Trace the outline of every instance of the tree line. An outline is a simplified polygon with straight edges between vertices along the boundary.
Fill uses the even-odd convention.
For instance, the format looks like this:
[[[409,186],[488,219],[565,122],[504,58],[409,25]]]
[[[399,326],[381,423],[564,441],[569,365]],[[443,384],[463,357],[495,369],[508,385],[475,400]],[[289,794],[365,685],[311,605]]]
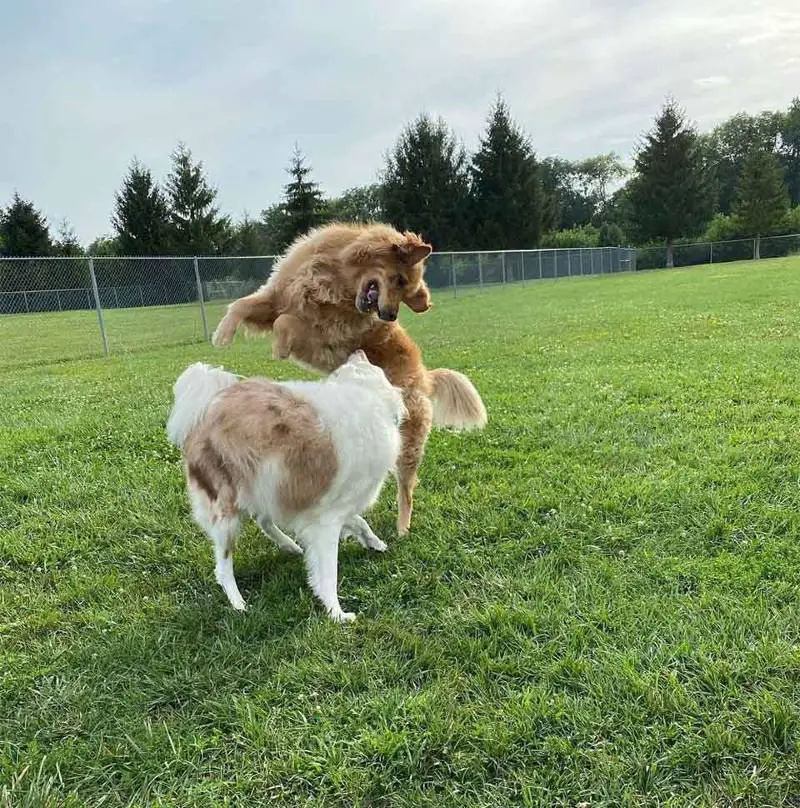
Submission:
[[[147,167],[134,158],[116,193],[111,217],[112,235],[100,237],[84,250],[66,222],[53,238],[45,218],[30,201],[17,194],[0,213],[0,254],[8,256],[37,255],[250,255],[279,254],[299,234],[328,221],[388,221],[401,228],[422,233],[439,250],[489,250],[563,246],[666,245],[670,264],[675,243],[700,237],[715,240],[800,231],[800,98],[795,98],[786,110],[735,115],[705,134],[699,132],[676,101],[668,99],[636,146],[630,171],[614,152],[577,161],[537,156],[530,137],[514,119],[506,102],[499,95],[490,111],[476,150],[471,155],[445,120],[423,114],[406,126],[386,155],[383,167],[374,184],[350,188],[339,196],[325,197],[301,151],[296,147],[287,168],[288,177],[281,199],[265,208],[256,219],[247,215],[235,222],[215,205],[217,193],[202,164],[183,143],[172,153],[170,172],[161,184]]]

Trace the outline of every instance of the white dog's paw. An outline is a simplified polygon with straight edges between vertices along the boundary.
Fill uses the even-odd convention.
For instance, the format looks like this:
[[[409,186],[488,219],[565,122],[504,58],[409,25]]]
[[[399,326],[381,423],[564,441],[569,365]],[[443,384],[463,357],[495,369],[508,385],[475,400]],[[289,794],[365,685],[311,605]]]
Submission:
[[[231,605],[233,609],[239,612],[246,612],[247,610],[246,602],[241,598],[231,600]]]
[[[383,541],[376,537],[372,537],[368,542],[367,546],[372,550],[378,552],[382,553],[388,551],[388,545]]]
[[[331,612],[330,616],[333,621],[339,623],[348,623],[353,622],[356,618],[356,614],[352,612],[345,612],[341,610],[337,612]]]

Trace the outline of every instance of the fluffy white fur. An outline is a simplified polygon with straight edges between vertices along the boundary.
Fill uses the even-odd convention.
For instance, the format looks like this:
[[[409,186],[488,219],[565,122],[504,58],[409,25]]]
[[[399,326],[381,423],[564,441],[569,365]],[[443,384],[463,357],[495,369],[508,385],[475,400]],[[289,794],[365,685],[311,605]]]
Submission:
[[[387,475],[394,470],[400,446],[400,424],[406,415],[401,392],[389,383],[383,371],[369,362],[361,350],[323,381],[283,383],[296,395],[311,403],[321,423],[333,439],[339,464],[332,483],[315,505],[300,513],[282,514],[277,493],[281,477],[286,471],[275,457],[260,458],[254,478],[237,490],[237,506],[256,520],[261,528],[282,550],[304,554],[309,584],[333,620],[346,623],[356,616],[343,611],[338,600],[338,546],[340,539],[350,535],[365,547],[381,552],[388,549],[360,515],[376,501]],[[174,385],[174,404],[167,423],[167,438],[181,449],[190,433],[217,402],[218,393],[242,378],[223,370],[198,362],[185,370]],[[212,539],[216,560],[215,575],[234,609],[246,609],[233,574],[232,551],[241,523],[239,514],[233,517],[217,512],[208,497],[188,486],[194,520]],[[252,447],[236,447],[244,456]],[[296,542],[283,531],[295,534]]]

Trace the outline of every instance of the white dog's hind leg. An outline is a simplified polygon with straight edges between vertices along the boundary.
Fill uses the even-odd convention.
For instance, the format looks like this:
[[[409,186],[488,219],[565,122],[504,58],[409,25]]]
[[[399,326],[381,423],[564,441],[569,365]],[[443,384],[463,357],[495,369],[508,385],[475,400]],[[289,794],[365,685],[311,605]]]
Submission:
[[[343,528],[343,532],[347,535],[352,536],[365,548],[380,552],[384,552],[388,549],[386,544],[376,536],[364,518],[358,515],[355,515],[346,521]]]
[[[234,576],[232,559],[236,538],[239,532],[240,522],[239,517],[229,517],[221,519],[211,526],[209,532],[213,543],[216,563],[215,570],[216,580],[225,592],[233,608],[239,611],[246,611],[246,604],[239,590]]]
[[[338,545],[341,526],[318,524],[303,530],[301,534],[309,584],[312,590],[325,607],[332,620],[339,622],[349,622],[355,619],[355,614],[344,612],[340,605],[338,597]]]
[[[265,534],[274,541],[280,550],[295,554],[303,554],[303,548],[301,547],[287,535],[271,520],[267,517],[263,516],[257,519],[257,522]]]

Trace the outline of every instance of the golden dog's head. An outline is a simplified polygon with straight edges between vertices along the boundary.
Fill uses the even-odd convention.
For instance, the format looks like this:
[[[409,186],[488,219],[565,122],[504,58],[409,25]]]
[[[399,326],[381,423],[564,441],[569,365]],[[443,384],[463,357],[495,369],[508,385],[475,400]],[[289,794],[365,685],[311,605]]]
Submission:
[[[423,279],[424,261],[431,253],[432,247],[415,234],[407,232],[402,234],[393,228],[383,225],[375,225],[364,230],[362,234],[347,250],[343,258],[352,277],[356,308],[363,314],[376,314],[382,320],[389,322],[397,320],[400,303],[404,303],[414,311],[420,313],[428,310],[431,306],[430,293]]]

